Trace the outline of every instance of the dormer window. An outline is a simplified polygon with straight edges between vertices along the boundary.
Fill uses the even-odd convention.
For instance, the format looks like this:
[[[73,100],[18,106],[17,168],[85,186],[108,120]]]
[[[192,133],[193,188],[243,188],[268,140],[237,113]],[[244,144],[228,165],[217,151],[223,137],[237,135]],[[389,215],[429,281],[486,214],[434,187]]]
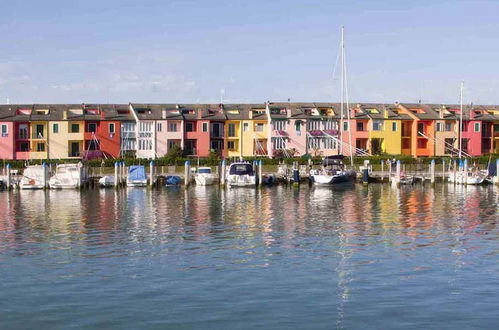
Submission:
[[[366,112],[370,114],[378,114],[380,113],[378,109],[374,108],[368,108],[370,109],[365,109]]]
[[[101,112],[97,109],[86,109],[85,112],[86,114],[93,115],[97,115]]]
[[[36,109],[35,112],[37,115],[47,115],[49,112],[49,110],[47,109]]]
[[[70,109],[69,112],[70,115],[83,115],[83,109]]]
[[[227,112],[228,114],[232,114],[236,115],[240,113],[239,110],[228,110]]]

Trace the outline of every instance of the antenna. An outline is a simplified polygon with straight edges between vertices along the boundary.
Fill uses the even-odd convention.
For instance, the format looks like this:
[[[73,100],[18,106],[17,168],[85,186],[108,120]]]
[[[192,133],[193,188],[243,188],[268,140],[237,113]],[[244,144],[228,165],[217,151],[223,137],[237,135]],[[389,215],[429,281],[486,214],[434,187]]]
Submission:
[[[220,104],[223,105],[223,100],[225,93],[225,89],[222,88],[220,91]]]
[[[462,154],[462,134],[463,114],[463,95],[464,81],[461,82],[460,91],[460,113],[459,132],[459,157],[461,160]]]

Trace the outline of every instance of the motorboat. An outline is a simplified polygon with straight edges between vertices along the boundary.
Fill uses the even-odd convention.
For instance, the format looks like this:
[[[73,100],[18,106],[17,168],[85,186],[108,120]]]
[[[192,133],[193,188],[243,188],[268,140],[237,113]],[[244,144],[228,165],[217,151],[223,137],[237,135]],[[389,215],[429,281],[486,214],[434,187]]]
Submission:
[[[485,174],[478,172],[474,173],[471,171],[458,171],[454,173],[450,173],[448,178],[448,182],[458,184],[475,185],[479,185],[485,182],[487,177]]]
[[[47,166],[39,165],[29,165],[23,172],[19,185],[20,189],[28,189],[32,190],[39,189],[45,189],[45,180],[48,180],[49,176],[49,170]]]
[[[99,183],[100,187],[104,187],[104,188],[108,187],[112,187],[115,186],[115,177],[110,175],[106,175],[99,179]]]
[[[130,187],[146,187],[147,185],[147,175],[146,177],[145,167],[142,165],[134,165],[129,167],[128,174],[126,180],[127,186]]]
[[[335,184],[349,182],[354,182],[356,178],[356,174],[355,170],[350,170],[346,169],[343,161],[344,155],[336,155],[334,156],[328,156],[323,159],[322,168],[320,169],[312,169],[309,176],[313,183],[319,185]]]
[[[49,187],[53,189],[74,189],[79,188],[86,184],[88,180],[88,171],[86,167],[81,163],[76,164],[61,164],[57,165],[55,175],[50,178],[49,183]]]
[[[218,177],[215,172],[214,174],[211,167],[199,167],[194,175],[195,181],[197,185],[211,185],[215,183]]]
[[[255,173],[253,169],[253,165],[248,162],[236,162],[231,164],[230,164],[227,175],[226,182],[229,186],[238,186],[242,187],[247,186],[256,186],[256,177]]]

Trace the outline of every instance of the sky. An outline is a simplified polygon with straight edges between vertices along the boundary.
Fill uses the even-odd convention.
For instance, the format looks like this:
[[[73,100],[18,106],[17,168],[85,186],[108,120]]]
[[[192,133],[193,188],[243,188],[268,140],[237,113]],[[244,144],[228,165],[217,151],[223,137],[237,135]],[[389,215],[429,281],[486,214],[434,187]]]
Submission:
[[[458,103],[460,81],[465,81],[464,103],[499,104],[499,1],[431,1],[421,0],[417,1],[255,0],[132,0],[46,0],[0,1],[2,17],[0,21],[0,103],[219,103],[221,96],[224,103],[261,103],[269,101],[337,102],[340,98],[339,76],[333,73],[339,49],[340,26],[344,24],[349,96],[349,102],[395,102]]]

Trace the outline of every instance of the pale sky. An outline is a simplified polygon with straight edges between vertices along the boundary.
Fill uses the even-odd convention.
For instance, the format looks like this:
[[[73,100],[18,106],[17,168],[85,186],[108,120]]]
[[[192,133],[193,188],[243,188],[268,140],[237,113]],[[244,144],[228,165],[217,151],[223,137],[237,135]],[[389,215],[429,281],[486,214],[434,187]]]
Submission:
[[[458,103],[460,81],[465,80],[465,103],[499,103],[499,17],[499,1],[376,1],[290,0],[276,1],[202,0],[171,1],[163,0],[7,1],[0,2],[0,24],[0,103],[64,103],[106,103],[149,102],[176,103],[219,102],[221,90],[225,90],[224,102],[230,102],[301,101],[339,101],[339,83],[331,76],[338,52],[340,25],[345,25],[350,102],[417,102]]]

